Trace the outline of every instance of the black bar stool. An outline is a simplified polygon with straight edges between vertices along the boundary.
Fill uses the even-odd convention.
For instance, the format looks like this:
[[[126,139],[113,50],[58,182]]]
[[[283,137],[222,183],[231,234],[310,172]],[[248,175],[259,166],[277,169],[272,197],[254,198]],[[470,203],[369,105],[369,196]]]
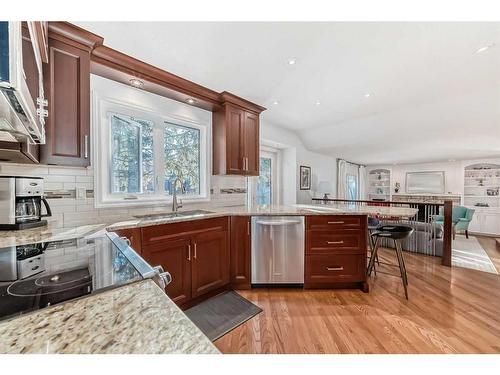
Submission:
[[[383,238],[389,238],[394,241],[396,253],[399,265],[401,276],[403,283],[406,299],[408,299],[408,293],[407,289],[408,283],[407,274],[403,255],[401,243],[413,233],[413,228],[408,226],[400,225],[380,225],[371,235],[375,238],[374,245],[374,251],[370,259],[367,272],[369,277],[374,268],[375,260],[377,256],[380,240]]]
[[[370,258],[375,255],[374,254],[375,246],[375,241],[372,235],[377,229],[378,228],[380,224],[380,220],[376,218],[372,217],[368,217],[368,237],[370,249]],[[375,259],[378,265],[380,265],[379,260],[377,255]],[[374,272],[376,276],[376,269],[374,266]]]

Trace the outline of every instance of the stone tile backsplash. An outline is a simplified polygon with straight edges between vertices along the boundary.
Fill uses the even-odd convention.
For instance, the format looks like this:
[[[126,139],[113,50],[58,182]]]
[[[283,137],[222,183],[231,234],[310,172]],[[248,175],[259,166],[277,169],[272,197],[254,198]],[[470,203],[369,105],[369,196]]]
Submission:
[[[0,175],[31,176],[43,177],[46,195],[52,210],[52,216],[46,219],[52,227],[71,227],[82,225],[104,223],[110,223],[129,219],[135,215],[138,215],[170,210],[170,205],[129,207],[123,208],[95,208],[94,199],[94,175],[92,167],[84,168],[4,163],[0,163]],[[211,176],[210,202],[191,204],[186,204],[184,208],[201,208],[238,206],[246,204],[246,178],[239,176]],[[85,198],[77,198],[76,190],[85,189]]]

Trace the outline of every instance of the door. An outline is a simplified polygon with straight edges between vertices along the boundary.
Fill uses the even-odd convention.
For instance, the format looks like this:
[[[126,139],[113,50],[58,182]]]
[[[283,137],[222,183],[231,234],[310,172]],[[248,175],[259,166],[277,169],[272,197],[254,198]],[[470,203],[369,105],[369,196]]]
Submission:
[[[251,273],[250,264],[251,260],[250,233],[250,217],[242,216],[231,216],[230,235],[230,244],[231,284],[233,288],[240,289],[250,289],[250,284]]]
[[[192,297],[194,298],[221,287],[229,283],[230,275],[230,264],[228,242],[228,232],[216,230],[197,234],[192,237],[192,247],[193,251],[192,266]]]
[[[248,192],[249,190],[248,198],[252,204],[261,205],[280,204],[279,193],[279,181],[278,150],[265,147],[265,151],[261,149],[259,161],[260,165],[259,172],[259,176],[248,180]]]
[[[244,168],[244,160],[243,156],[244,144],[244,130],[245,112],[237,107],[227,106],[227,117],[228,115],[227,126],[227,139],[226,143],[227,151],[226,159],[227,167],[226,174],[243,174]]]
[[[191,299],[191,264],[192,257],[190,241],[188,237],[182,237],[178,238],[172,238],[155,245],[149,246],[143,249],[143,257],[151,266],[161,265],[163,269],[171,274],[172,280],[165,290],[167,295],[178,305],[185,303]]]
[[[244,159],[245,157],[244,166],[245,174],[251,176],[259,176],[259,117],[251,112],[245,112],[244,135]]]
[[[74,166],[90,166],[90,56],[88,52],[53,39],[49,39],[49,64],[44,66],[44,79],[45,93],[49,104],[48,108],[49,116],[46,120],[46,144],[40,147],[41,163]]]

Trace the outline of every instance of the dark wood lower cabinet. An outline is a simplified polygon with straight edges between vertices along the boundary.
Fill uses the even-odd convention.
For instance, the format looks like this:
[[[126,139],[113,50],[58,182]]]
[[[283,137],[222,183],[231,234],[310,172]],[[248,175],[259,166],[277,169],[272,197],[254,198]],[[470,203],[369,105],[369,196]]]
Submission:
[[[228,231],[214,231],[212,232],[207,232],[194,235],[191,240],[193,252],[192,259],[192,297],[195,298],[214,290],[220,288],[229,283],[230,270],[228,240]]]
[[[330,216],[310,216],[306,217],[305,275],[304,288],[331,288],[360,287],[364,291],[368,291],[368,286],[366,280],[367,252],[367,217],[363,215],[334,215]]]
[[[191,242],[189,237],[179,236],[179,238],[173,238],[168,241],[143,248],[143,257],[150,265],[155,266],[160,265],[171,274],[172,280],[165,290],[167,294],[176,304],[181,305],[189,301],[192,295],[191,290],[191,259],[190,250]]]
[[[139,228],[131,228],[127,229],[117,230],[116,232],[118,236],[127,238],[130,242],[130,246],[140,255],[142,255],[141,229]]]
[[[251,283],[251,217],[247,216],[233,216],[230,220],[230,258],[231,286],[235,289],[251,289]]]
[[[214,292],[229,285],[230,277],[229,230],[228,217],[209,219],[161,225],[142,228],[142,256],[152,266],[160,265],[172,275],[172,281],[166,288],[167,295],[177,304],[182,307],[188,306],[191,301],[195,302],[205,296],[209,296]]]

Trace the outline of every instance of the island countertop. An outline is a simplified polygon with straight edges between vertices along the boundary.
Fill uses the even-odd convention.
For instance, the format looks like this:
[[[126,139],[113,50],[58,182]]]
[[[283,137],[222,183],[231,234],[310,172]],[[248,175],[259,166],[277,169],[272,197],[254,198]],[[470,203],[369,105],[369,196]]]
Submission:
[[[112,223],[106,223],[91,225],[85,225],[72,228],[54,228],[50,226],[14,231],[0,231],[0,248],[42,242],[63,240],[83,237],[96,232],[105,228],[109,231],[114,231],[122,229],[136,228],[171,223],[227,216],[297,216],[312,215],[376,215],[383,218],[387,217],[403,219],[414,217],[419,210],[414,208],[379,206],[364,206],[343,204],[313,205],[298,204],[296,205],[265,205],[206,208],[210,213],[184,217],[166,218],[160,216],[154,219],[134,218],[127,218],[123,221]],[[155,215],[162,215],[158,211]]]
[[[87,297],[71,301],[5,321],[0,322],[0,353],[71,353],[78,354],[131,353],[142,354],[157,353],[200,354],[216,354],[220,353],[212,343],[187,317],[152,280],[144,280]]]
[[[137,218],[112,224],[105,228],[109,231],[144,227],[171,223],[203,219],[226,216],[294,216],[337,215],[375,215],[381,218],[393,218],[404,219],[413,218],[417,213],[419,209],[403,207],[375,206],[340,204],[314,205],[297,204],[295,205],[265,205],[243,206],[216,208],[209,208],[209,213],[183,217],[162,217],[160,213],[156,213],[154,218]],[[164,212],[167,215],[171,212]]]

